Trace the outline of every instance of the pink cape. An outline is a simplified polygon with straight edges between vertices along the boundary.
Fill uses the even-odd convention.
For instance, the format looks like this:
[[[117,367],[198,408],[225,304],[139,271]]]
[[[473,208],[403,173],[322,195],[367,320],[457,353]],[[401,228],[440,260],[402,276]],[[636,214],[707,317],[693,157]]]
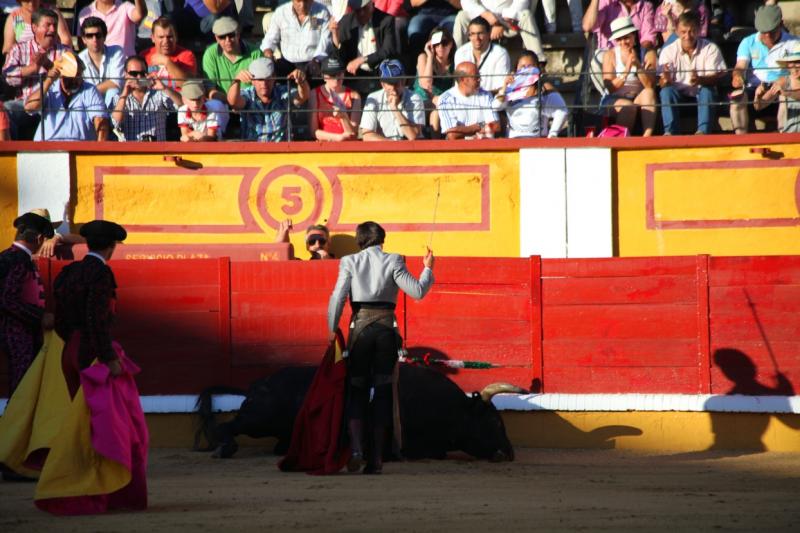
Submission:
[[[75,417],[84,428],[87,421],[91,428],[91,450],[75,449],[80,442],[79,438],[67,438],[55,443],[45,465],[37,492],[36,506],[56,515],[75,515],[100,513],[114,509],[142,510],[147,507],[146,471],[148,440],[148,432],[134,377],[141,370],[127,358],[119,345],[114,344],[123,366],[123,374],[113,377],[105,364],[97,363],[81,371],[81,385],[83,394],[76,395],[72,409],[83,409],[88,407],[89,419],[80,421],[80,416]],[[75,457],[75,463],[88,456],[84,462],[97,472],[74,472],[74,466],[60,459],[50,460],[55,457]],[[122,485],[109,492],[103,492],[103,487]],[[111,478],[123,479],[115,484],[107,482]],[[61,454],[55,453],[58,445],[62,445]],[[77,429],[66,424],[64,430]],[[70,481],[78,479],[77,486]],[[85,407],[77,402],[85,401]]]

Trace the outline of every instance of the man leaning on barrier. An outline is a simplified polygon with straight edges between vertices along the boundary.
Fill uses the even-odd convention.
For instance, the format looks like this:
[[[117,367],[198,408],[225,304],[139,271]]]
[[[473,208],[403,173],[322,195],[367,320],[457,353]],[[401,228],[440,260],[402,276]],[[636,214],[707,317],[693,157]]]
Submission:
[[[83,81],[84,64],[71,52],[65,52],[49,71],[41,89],[35,89],[25,102],[25,110],[29,113],[41,113],[42,117],[33,140],[56,141],[104,141],[108,139],[109,125],[107,109],[102,97],[93,84]]]
[[[250,63],[249,68],[239,72],[227,92],[227,100],[232,109],[239,112],[241,116],[241,136],[243,140],[255,140],[265,142],[278,142],[288,140],[288,117],[290,98],[292,107],[296,108],[302,105],[308,100],[310,90],[304,70],[296,69],[289,74],[286,82],[274,80],[275,68],[273,61],[268,58],[259,58]],[[252,83],[250,87],[242,89],[241,84]],[[297,88],[289,87],[293,83]]]
[[[781,9],[776,5],[766,5],[757,10],[755,20],[756,32],[742,40],[738,48],[736,63],[732,76],[732,85],[734,90],[731,94],[730,116],[736,134],[747,134],[749,127],[749,107],[758,86],[763,84],[766,90],[782,76],[787,73],[780,68],[777,62],[788,54],[792,44],[798,39],[784,30]],[[758,114],[775,116],[778,111],[778,104],[759,109]]]
[[[714,116],[717,96],[717,86],[726,73],[726,66],[719,48],[712,42],[698,37],[700,21],[698,15],[690,10],[680,15],[677,26],[678,40],[663,48],[659,57],[658,66],[662,117],[666,136],[680,133],[680,106],[688,102],[697,101],[697,127],[696,134],[710,134]]]

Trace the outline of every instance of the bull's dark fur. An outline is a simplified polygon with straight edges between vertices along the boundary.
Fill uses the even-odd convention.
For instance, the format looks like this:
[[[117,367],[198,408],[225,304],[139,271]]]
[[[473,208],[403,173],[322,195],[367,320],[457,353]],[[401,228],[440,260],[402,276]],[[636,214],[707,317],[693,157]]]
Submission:
[[[506,434],[502,418],[490,402],[484,402],[478,393],[467,395],[453,382],[445,376],[429,368],[403,364],[400,368],[399,390],[401,421],[403,433],[403,456],[410,459],[427,458],[444,458],[448,451],[460,450],[477,458],[495,460],[513,460],[514,452]],[[285,454],[289,445],[294,421],[313,378],[316,367],[288,367],[269,377],[258,380],[252,384],[238,413],[232,421],[216,426],[211,407],[211,398],[220,389],[214,388],[203,391],[198,400],[198,413],[202,424],[196,436],[196,444],[204,434],[217,457],[231,457],[238,448],[234,437],[241,434],[258,438],[275,436],[278,440],[274,450],[276,454]]]

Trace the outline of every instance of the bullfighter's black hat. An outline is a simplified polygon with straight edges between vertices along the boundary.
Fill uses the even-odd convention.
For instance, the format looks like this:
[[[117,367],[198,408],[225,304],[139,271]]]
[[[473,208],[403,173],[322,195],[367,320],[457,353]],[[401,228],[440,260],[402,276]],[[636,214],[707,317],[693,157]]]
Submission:
[[[16,218],[13,223],[13,226],[18,230],[32,229],[49,238],[54,237],[54,229],[49,219],[35,213],[29,212]]]
[[[127,236],[127,231],[120,225],[114,222],[105,220],[94,220],[83,225],[80,230],[80,235],[88,239],[97,238],[120,242],[125,240]]]

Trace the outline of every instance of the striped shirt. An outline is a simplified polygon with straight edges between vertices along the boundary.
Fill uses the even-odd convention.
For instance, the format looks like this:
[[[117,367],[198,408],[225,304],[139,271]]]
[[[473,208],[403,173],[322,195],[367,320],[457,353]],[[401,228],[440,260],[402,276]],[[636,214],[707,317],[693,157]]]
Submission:
[[[327,48],[332,43],[329,27],[330,15],[326,6],[317,2],[312,2],[308,15],[301,25],[289,2],[278,7],[271,18],[269,26],[261,45],[261,51],[268,49],[274,51],[279,48],[283,58],[292,63],[308,62],[314,59],[321,59],[327,57]]]
[[[266,103],[262,102],[252,86],[242,90],[241,95],[246,104],[241,111],[241,137],[245,140],[255,140],[263,142],[278,142],[287,140],[287,117],[288,99],[296,97],[297,92],[293,89],[291,94],[285,85],[275,84],[270,95],[270,101]]]
[[[493,99],[491,93],[482,89],[470,96],[464,96],[460,91],[457,85],[440,95],[438,106],[442,133],[459,126],[469,126],[477,124],[486,124],[498,121],[499,117],[493,109]]]
[[[13,87],[20,88],[22,99],[27,99],[30,94],[39,86],[39,76],[47,73],[48,69],[41,67],[36,75],[23,79],[20,74],[22,68],[32,63],[32,57],[41,49],[34,39],[21,43],[17,43],[8,54],[2,72],[7,84]],[[63,45],[57,42],[54,47],[47,51],[47,55],[51,62],[61,57],[62,52],[69,49]]]
[[[151,136],[157,141],[166,141],[166,124],[168,113],[176,109],[172,100],[163,92],[151,89],[146,93],[141,103],[132,93],[127,97],[125,105],[123,119],[121,123],[114,122],[114,128],[123,132],[126,141],[141,141],[145,135]],[[112,110],[121,96],[117,95],[113,100]]]

